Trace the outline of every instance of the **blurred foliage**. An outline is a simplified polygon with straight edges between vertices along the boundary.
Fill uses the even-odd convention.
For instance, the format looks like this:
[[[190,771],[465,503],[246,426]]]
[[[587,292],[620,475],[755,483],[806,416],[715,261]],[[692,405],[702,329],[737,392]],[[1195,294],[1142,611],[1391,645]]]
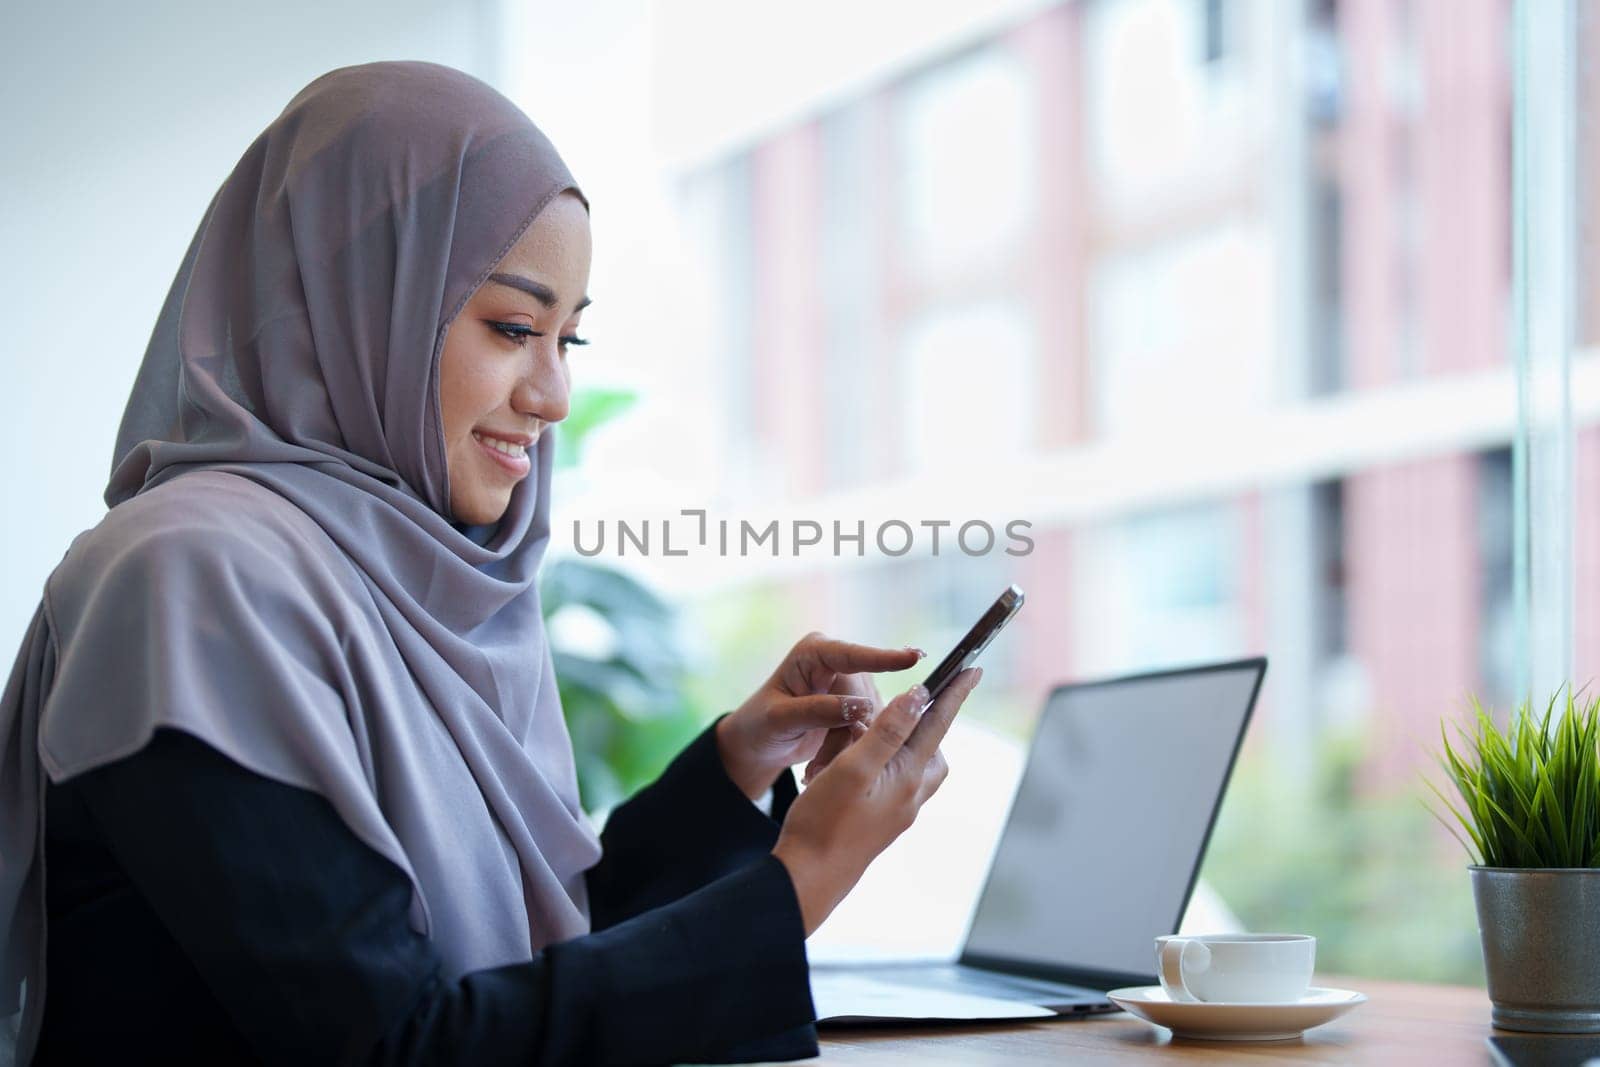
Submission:
[[[656,777],[673,755],[698,733],[702,722],[685,695],[686,666],[673,611],[634,577],[582,559],[561,559],[546,566],[541,590],[560,695],[575,754],[581,797],[586,810],[597,811],[613,806]]]
[[[703,721],[686,695],[687,666],[674,611],[642,583],[617,569],[579,558],[553,560],[544,567],[541,584],[542,603],[563,710],[573,744],[581,798],[586,811],[597,812],[612,807],[655,778],[675,754],[701,730]],[[636,397],[630,390],[585,389],[575,391],[558,436],[557,467],[571,468],[580,463],[589,433],[631,407]]]
[[[695,629],[705,643],[692,654],[697,667],[689,684],[690,698],[700,707],[729,710],[765,680],[778,665],[778,659],[808,628],[797,628],[796,620],[804,617],[782,586],[775,583],[757,583],[739,588],[725,590],[696,604],[694,615]]]
[[[1283,765],[1261,749],[1250,750],[1239,765],[1220,814],[1203,874],[1249,930],[1311,933],[1318,937],[1318,973],[1471,984],[1482,984],[1482,960],[1468,874],[1455,845],[1433,817],[1419,791],[1374,795],[1357,781],[1366,745],[1359,731],[1325,733],[1311,781],[1295,781]]]
[[[568,415],[561,423],[557,438],[556,469],[573,469],[581,463],[583,448],[589,434],[600,426],[625,412],[635,404],[638,395],[635,391],[626,389],[591,387],[573,391],[570,398]]]

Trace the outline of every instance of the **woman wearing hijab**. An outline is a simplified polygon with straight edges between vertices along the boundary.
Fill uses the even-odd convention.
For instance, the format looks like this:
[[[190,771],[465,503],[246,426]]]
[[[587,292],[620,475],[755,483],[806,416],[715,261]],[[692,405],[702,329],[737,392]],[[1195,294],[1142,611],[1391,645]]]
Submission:
[[[589,268],[588,205],[553,148],[521,112],[478,80],[433,64],[387,63],[337,70],[309,84],[250,147],[210,204],[161,312],[119,431],[103,521],[78,537],[48,581],[0,704],[0,1012],[11,1017],[18,1061],[511,1063],[790,1059],[817,1052],[803,943],[945,777],[937,745],[978,674],[969,670],[927,710],[920,686],[878,708],[869,672],[909,668],[920,652],[863,647],[808,634],[748,702],[714,722],[654,783],[614,813],[597,841],[581,811],[534,580],[549,537],[551,425],[563,419]],[[788,767],[810,758],[810,786],[799,794]]]

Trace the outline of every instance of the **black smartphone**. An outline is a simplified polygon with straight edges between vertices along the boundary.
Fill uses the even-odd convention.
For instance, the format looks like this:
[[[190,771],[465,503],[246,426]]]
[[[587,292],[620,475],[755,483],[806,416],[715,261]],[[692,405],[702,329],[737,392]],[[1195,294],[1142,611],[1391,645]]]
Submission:
[[[1007,587],[947,656],[937,665],[924,683],[931,703],[939,694],[962,670],[971,665],[999,632],[1021,607],[1025,598],[1022,590],[1014,584]]]

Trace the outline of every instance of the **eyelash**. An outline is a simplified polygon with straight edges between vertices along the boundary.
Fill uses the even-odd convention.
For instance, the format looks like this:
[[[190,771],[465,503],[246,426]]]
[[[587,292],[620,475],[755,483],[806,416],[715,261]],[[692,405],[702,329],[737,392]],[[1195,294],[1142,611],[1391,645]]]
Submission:
[[[542,332],[520,324],[491,321],[487,321],[489,327],[519,346],[524,345],[528,338],[545,336]],[[562,347],[587,345],[590,341],[573,335],[568,335],[558,338]]]

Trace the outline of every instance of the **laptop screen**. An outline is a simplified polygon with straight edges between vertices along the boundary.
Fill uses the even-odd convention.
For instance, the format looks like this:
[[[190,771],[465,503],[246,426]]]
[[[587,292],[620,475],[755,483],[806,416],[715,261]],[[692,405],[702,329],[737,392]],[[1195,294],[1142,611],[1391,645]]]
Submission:
[[[1265,666],[1260,660],[1064,687],[1054,690],[1039,720],[1021,781],[968,935],[967,954],[1079,970],[1144,975],[1154,974],[1154,936],[1173,932],[1191,893],[1194,876]]]

